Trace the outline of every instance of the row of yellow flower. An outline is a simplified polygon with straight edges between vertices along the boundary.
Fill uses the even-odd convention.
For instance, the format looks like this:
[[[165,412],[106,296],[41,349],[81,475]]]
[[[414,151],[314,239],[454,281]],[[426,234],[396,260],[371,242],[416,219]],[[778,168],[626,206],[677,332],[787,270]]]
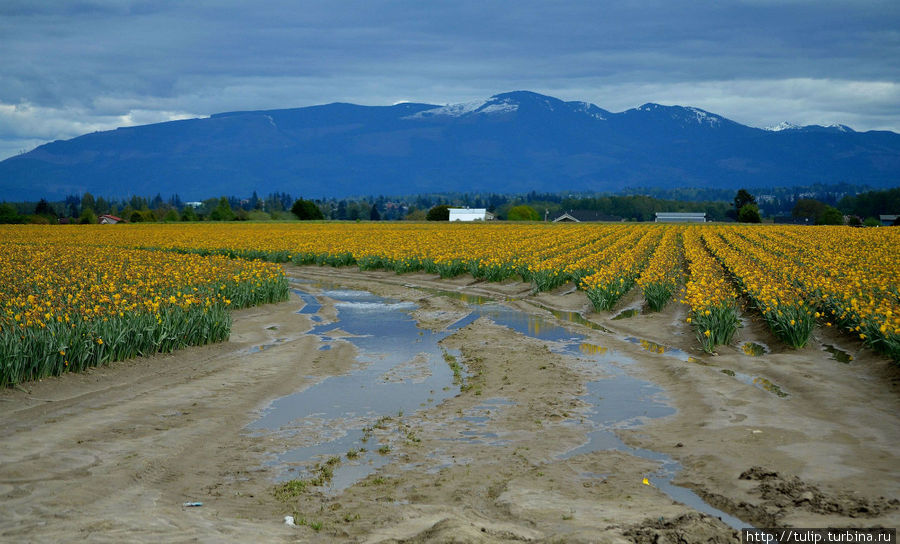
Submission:
[[[739,325],[737,314],[738,295],[720,263],[711,257],[702,240],[703,229],[696,227],[689,227],[682,233],[684,254],[688,270],[688,279],[685,286],[685,301],[690,307],[688,322],[692,323],[697,334],[697,338],[706,352],[713,352],[716,346],[730,343]]]
[[[736,283],[761,314],[774,334],[791,347],[797,348],[805,346],[815,325],[814,309],[805,300],[802,292],[792,280],[796,273],[792,268],[780,263],[776,255],[749,241],[741,234],[752,234],[745,229],[723,228],[713,232],[705,232],[703,238],[707,246],[729,272]]]
[[[625,243],[611,245],[597,271],[583,278],[580,284],[596,309],[601,310],[610,310],[620,298],[632,288],[636,279],[640,275],[646,264],[649,257],[657,246],[662,236],[661,228],[648,228],[635,231],[628,236],[624,236],[620,239]],[[635,240],[629,239],[637,235],[641,235]]]
[[[45,239],[40,244],[21,241],[0,245],[0,385],[29,380],[135,356],[224,340],[231,324],[227,309],[287,299],[287,282],[282,268],[271,263],[239,261],[217,256],[204,257],[167,252],[158,252],[112,247],[103,247],[55,242]]]
[[[778,226],[554,224],[468,224],[288,223],[284,224],[221,224],[100,226],[71,228],[28,227],[0,228],[0,237],[11,244],[56,244],[60,247],[155,248],[191,253],[304,264],[356,265],[362,268],[380,268],[403,272],[422,270],[448,277],[466,273],[495,282],[517,276],[543,291],[570,281],[589,291],[612,286],[619,297],[637,277],[649,304],[653,297],[647,289],[652,285],[676,286],[682,276],[682,258],[687,270],[684,301],[691,307],[690,319],[705,350],[730,341],[737,323],[737,306],[743,293],[789,345],[803,345],[803,327],[811,328],[813,320],[836,322],[876,348],[890,352],[900,335],[899,281],[900,273],[900,229],[864,229]]]
[[[817,229],[802,230],[789,237],[785,231],[749,231],[742,234],[747,246],[753,249],[769,275],[781,277],[781,282],[792,286],[809,310],[827,325],[834,323],[855,335],[872,348],[886,353],[895,359],[900,359],[900,295],[898,289],[900,274],[900,229],[854,229],[847,227],[830,227]]]
[[[668,228],[663,233],[659,244],[655,250],[646,267],[637,281],[637,285],[642,289],[644,298],[651,310],[660,311],[668,302],[683,280],[683,252],[681,238],[684,228]]]

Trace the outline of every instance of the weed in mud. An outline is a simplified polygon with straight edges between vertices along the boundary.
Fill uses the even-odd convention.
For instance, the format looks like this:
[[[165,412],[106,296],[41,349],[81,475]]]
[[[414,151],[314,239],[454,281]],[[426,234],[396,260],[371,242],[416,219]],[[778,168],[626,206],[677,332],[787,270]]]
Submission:
[[[297,497],[304,493],[308,485],[308,481],[297,479],[280,484],[274,488],[273,493],[276,499],[284,502]]]
[[[373,426],[376,429],[383,430],[387,430],[388,424],[393,419],[389,416],[383,416],[379,418]]]
[[[453,381],[454,385],[462,385],[464,381],[463,374],[463,370],[464,370],[462,366],[453,355],[445,351],[443,353],[443,357],[445,361],[451,369],[453,373]]]
[[[311,521],[301,517],[299,517],[296,512],[294,516],[295,520],[295,525],[300,526],[306,526],[312,529],[317,532],[321,530],[323,526],[323,522],[319,521]]]
[[[390,446],[385,444],[386,445],[383,445],[377,450],[379,454],[384,455],[388,454],[391,450]]]
[[[384,477],[380,476],[375,476],[364,482],[360,485],[364,486],[383,485],[388,481]]]

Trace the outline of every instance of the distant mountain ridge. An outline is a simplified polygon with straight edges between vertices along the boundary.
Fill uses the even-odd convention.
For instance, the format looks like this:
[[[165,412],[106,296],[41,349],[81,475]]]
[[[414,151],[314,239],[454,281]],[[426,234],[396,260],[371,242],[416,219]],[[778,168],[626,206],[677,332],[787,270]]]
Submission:
[[[115,129],[46,144],[32,151],[0,162],[0,189],[5,200],[34,200],[89,192],[110,197],[177,193],[187,200],[220,195],[283,192],[308,197],[439,192],[616,191],[631,187],[698,187],[787,186],[842,182],[884,187],[900,185],[900,134],[884,131],[857,132],[840,124],[833,127],[782,125],[768,129],[749,127],[698,108],[651,103],[616,114],[586,102],[567,101],[527,91],[514,91],[467,103],[445,105],[402,103],[387,107],[335,103],[294,109],[225,112],[202,118]]]

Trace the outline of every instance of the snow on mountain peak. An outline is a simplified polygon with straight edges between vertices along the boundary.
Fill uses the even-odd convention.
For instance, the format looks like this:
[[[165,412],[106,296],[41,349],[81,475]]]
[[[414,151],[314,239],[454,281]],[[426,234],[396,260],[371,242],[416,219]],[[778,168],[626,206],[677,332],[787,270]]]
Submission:
[[[826,125],[826,127],[824,128],[834,129],[838,131],[839,132],[853,132],[853,129],[845,125],[834,123],[832,124]]]
[[[581,101],[579,102],[575,102],[569,103],[575,105],[575,110],[585,114],[595,119],[600,120],[606,120],[602,113],[602,110],[594,105],[587,102]]]
[[[422,111],[407,118],[424,118],[444,116],[456,118],[475,113],[493,114],[515,112],[519,106],[508,99],[499,99],[493,98],[489,100],[479,100],[442,106]]]
[[[765,130],[775,132],[786,130],[794,130],[802,128],[801,126],[784,121],[777,125],[768,127],[765,127]]]
[[[721,118],[719,116],[712,114],[700,109],[692,107],[686,107],[685,110],[690,112],[694,114],[696,122],[699,124],[707,124],[711,126],[719,126]]]

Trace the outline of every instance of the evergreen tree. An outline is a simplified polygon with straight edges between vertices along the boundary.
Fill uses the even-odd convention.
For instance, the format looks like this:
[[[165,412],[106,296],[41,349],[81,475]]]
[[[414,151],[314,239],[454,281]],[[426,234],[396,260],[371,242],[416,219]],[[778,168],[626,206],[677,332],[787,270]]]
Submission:
[[[216,221],[230,221],[234,219],[235,215],[229,202],[227,197],[222,196],[219,201],[218,205],[216,207],[210,214],[210,219]]]
[[[322,220],[324,217],[321,211],[315,202],[300,198],[294,202],[291,208],[291,212],[300,220]]]

